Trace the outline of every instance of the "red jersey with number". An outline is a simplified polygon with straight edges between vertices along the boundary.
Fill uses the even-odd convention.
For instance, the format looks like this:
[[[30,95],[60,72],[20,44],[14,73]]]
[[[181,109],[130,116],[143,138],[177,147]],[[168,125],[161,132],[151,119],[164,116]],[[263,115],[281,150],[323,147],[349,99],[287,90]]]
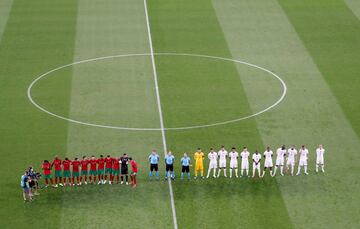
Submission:
[[[109,157],[107,157],[105,158],[106,168],[112,168],[113,166],[113,158]]]
[[[120,166],[120,164],[118,160],[119,159],[113,158],[112,163],[113,161],[113,169],[115,170],[119,170]]]
[[[76,160],[72,161],[71,163],[73,171],[74,172],[79,172],[80,161]]]
[[[87,171],[88,170],[88,166],[89,162],[87,159],[85,159],[81,161],[81,167],[82,171]]]
[[[136,162],[134,161],[136,160],[132,160],[131,163],[132,168],[132,172],[137,173],[138,171],[138,167]]]
[[[95,171],[97,170],[96,166],[97,168],[97,160],[95,159],[91,159],[89,160],[90,166],[90,170]]]
[[[70,169],[71,161],[69,160],[64,160],[62,164],[63,164],[64,170],[65,171],[69,171]]]
[[[105,159],[104,158],[100,158],[97,160],[98,166],[98,170],[103,170],[104,168],[105,163]]]
[[[44,173],[44,175],[50,175],[51,173],[51,164],[47,162],[42,164],[42,168]]]
[[[54,166],[55,166],[55,170],[57,171],[61,171],[62,170],[61,166],[62,162],[60,159],[54,159],[54,160],[51,165]]]

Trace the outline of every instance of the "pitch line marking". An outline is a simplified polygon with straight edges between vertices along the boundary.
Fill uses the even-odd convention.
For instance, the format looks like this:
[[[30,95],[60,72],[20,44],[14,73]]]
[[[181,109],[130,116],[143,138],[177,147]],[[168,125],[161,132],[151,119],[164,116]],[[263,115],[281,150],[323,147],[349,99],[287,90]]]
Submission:
[[[150,25],[147,6],[147,0],[144,0],[144,6],[146,21],[148,36],[150,52],[151,61],[152,63],[153,75],[155,86],[156,95],[158,108],[160,122],[160,126],[162,138],[164,154],[165,156],[167,152],[167,147],[166,140],[165,131],[162,112],[160,96],[159,90],[157,73],[153,49],[152,39]],[[168,184],[170,196],[171,205],[173,222],[174,229],[178,229],[177,223],[176,212],[174,198],[172,186],[170,179],[168,179]]]
[[[37,103],[32,97],[31,92],[34,85],[43,78],[49,75],[54,72],[58,71],[65,68],[80,64],[97,61],[109,59],[142,56],[150,56],[150,53],[141,53],[137,54],[123,54],[107,56],[100,57],[83,60],[64,65],[56,68],[44,73],[33,80],[29,86],[27,90],[27,96],[30,102],[37,108],[43,112],[60,119],[77,124],[101,128],[115,129],[119,130],[138,131],[160,131],[162,128],[147,128],[127,127],[104,125],[80,121],[62,116],[49,111]],[[165,127],[164,130],[184,130],[213,127],[216,126],[229,124],[244,120],[255,117],[264,113],[270,110],[278,105],[282,102],[285,97],[287,93],[287,88],[286,83],[282,80],[280,76],[269,70],[260,66],[254,64],[239,60],[223,57],[212,56],[199,54],[179,53],[153,53],[154,56],[185,56],[205,58],[232,62],[246,65],[266,72],[277,79],[281,83],[283,91],[281,95],[277,101],[268,107],[262,110],[250,115],[226,121],[203,125],[199,125],[179,127]]]

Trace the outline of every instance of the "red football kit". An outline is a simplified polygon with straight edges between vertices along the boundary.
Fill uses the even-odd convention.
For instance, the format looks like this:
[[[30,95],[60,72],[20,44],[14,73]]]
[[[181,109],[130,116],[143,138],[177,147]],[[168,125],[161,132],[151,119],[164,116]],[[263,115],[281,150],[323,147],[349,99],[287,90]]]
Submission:
[[[97,160],[98,166],[98,170],[104,170],[105,160],[104,158],[100,158]]]
[[[113,162],[113,158],[109,157],[107,157],[104,159],[106,164],[106,168],[112,168],[113,164],[112,166]]]
[[[81,170],[83,171],[87,171],[88,170],[88,166],[89,162],[87,159],[83,159],[81,162]]]
[[[112,162],[113,160],[113,170],[119,170],[120,166],[120,164],[118,160],[119,159],[113,158]]]
[[[54,159],[54,160],[51,165],[51,166],[55,166],[55,170],[57,171],[61,171],[62,170],[61,166],[62,162],[60,159]]]
[[[97,160],[95,159],[91,159],[89,160],[90,166],[90,170],[95,171],[97,170],[96,166],[97,168]]]
[[[132,170],[133,173],[137,173],[138,171],[138,167],[136,162],[134,161],[136,160],[132,160],[131,162]]]
[[[45,163],[43,163],[42,168],[45,176],[46,175],[50,175],[51,173],[51,164],[47,162]]]
[[[73,172],[79,172],[80,161],[76,160],[75,160],[71,162],[72,168],[73,168]]]
[[[70,169],[71,161],[69,160],[65,160],[62,162],[64,169],[64,171],[69,171]]]

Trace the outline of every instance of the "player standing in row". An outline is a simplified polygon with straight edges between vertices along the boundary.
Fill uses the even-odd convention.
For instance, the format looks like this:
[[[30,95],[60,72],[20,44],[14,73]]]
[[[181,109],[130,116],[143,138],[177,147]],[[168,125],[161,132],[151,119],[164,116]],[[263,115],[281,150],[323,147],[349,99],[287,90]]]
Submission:
[[[124,182],[124,176],[125,178],[126,185],[128,185],[128,167],[129,159],[127,154],[125,152],[122,157],[121,156],[119,162],[121,166],[121,184],[125,183]]]
[[[264,170],[262,176],[263,178],[266,172],[266,170],[268,167],[270,171],[270,175],[273,176],[272,171],[273,163],[272,159],[273,153],[270,149],[269,145],[264,153],[265,162],[264,165]]]
[[[100,158],[97,159],[98,168],[97,172],[98,180],[98,185],[101,184],[105,184],[104,177],[104,172],[105,160],[103,156],[104,155],[100,155]]]
[[[62,160],[57,157],[59,156],[55,156],[55,158],[52,163],[51,166],[51,167],[55,166],[55,187],[58,187],[58,183],[61,186],[63,186],[62,181],[62,170],[61,163],[62,165]]]
[[[84,184],[87,185],[88,168],[89,161],[88,160],[86,156],[83,156],[83,158],[80,163],[81,163],[81,170],[80,185],[82,185],[82,181],[84,180]]]
[[[109,177],[109,183],[111,183],[112,172],[113,164],[113,157],[112,159],[110,155],[107,155],[106,159],[105,157],[105,169],[104,184],[108,181],[108,175]]]
[[[175,177],[174,170],[174,159],[175,159],[171,152],[172,151],[168,151],[167,155],[165,157],[165,165],[166,169],[165,174],[165,180],[169,179],[167,178],[170,177],[173,181]]]
[[[307,175],[308,175],[307,168],[308,162],[307,164],[309,152],[308,151],[303,144],[301,148],[299,151],[300,156],[298,168],[298,171],[296,175],[300,175],[301,169],[301,167],[304,167],[304,174]]]
[[[184,156],[181,159],[182,168],[181,175],[181,180],[185,179],[184,178],[184,173],[187,173],[188,180],[190,180],[190,164],[191,160],[189,156],[185,153],[184,152]]]
[[[198,173],[199,171],[202,179],[203,177],[204,179],[204,174],[203,161],[205,156],[203,152],[202,152],[200,148],[198,148],[194,155],[195,163],[195,175],[194,179],[197,179]]]
[[[283,176],[284,176],[283,171],[284,163],[284,159],[286,155],[286,149],[285,145],[282,145],[281,147],[277,149],[276,153],[277,159],[276,157],[276,162],[274,170],[273,176],[276,176],[276,173],[279,166],[280,168],[280,175]]]
[[[249,176],[249,159],[248,159],[250,155],[249,151],[248,153],[247,147],[244,147],[243,150],[240,155],[242,159],[241,164],[241,175],[240,177],[244,176],[243,175],[245,169],[246,171],[246,176],[250,177]]]
[[[217,161],[218,156],[216,152],[212,149],[214,148],[210,148],[210,152],[208,154],[208,159],[210,160],[209,165],[207,176],[206,178],[210,178],[209,177],[212,169],[213,171],[213,178],[216,178]]]
[[[294,145],[292,145],[291,148],[288,149],[287,160],[286,162],[287,170],[289,170],[289,166],[291,166],[291,176],[295,175],[294,174],[294,170],[297,152],[297,150],[296,150]]]
[[[119,160],[121,160],[117,157],[115,157],[111,158],[112,162],[111,161],[112,166],[110,178],[109,184],[112,184],[114,181],[115,176],[116,178],[116,184],[120,183],[119,182],[120,174],[120,165]]]
[[[320,144],[318,148],[316,150],[316,172],[318,172],[318,170],[319,166],[320,166],[323,173],[325,172],[324,169],[324,157],[325,149],[324,149],[322,144]]]
[[[130,177],[130,184],[135,188],[137,185],[136,175],[138,172],[138,166],[135,160],[134,161],[131,157],[129,158],[131,165],[132,169]]]
[[[221,148],[218,152],[219,162],[219,168],[217,177],[218,177],[219,179],[220,175],[222,169],[224,173],[224,177],[227,177],[226,172],[226,165],[227,167],[226,161],[228,154],[229,153],[225,150],[224,146],[221,146]]]
[[[261,177],[261,162],[260,164],[261,158],[261,153],[260,155],[257,149],[253,155],[252,154],[253,164],[253,169],[252,178],[254,178],[255,176],[256,169],[258,172],[258,176]]]
[[[43,165],[42,163],[43,174],[44,172],[45,184],[45,188],[48,187],[48,186],[50,182],[52,186],[53,184],[53,180],[51,176],[51,165],[48,160],[44,160]]]
[[[63,168],[63,185],[66,186],[68,184],[71,186],[72,185],[71,172],[70,170],[71,162],[68,158],[64,158],[66,159],[62,162]],[[66,181],[66,179],[68,179],[68,183]]]
[[[237,152],[235,147],[232,147],[232,148],[229,154],[230,160],[230,178],[232,178],[232,173],[234,168],[235,170],[235,177],[238,178],[238,160],[239,156],[238,152]]]
[[[80,184],[80,176],[79,172],[80,162],[78,159],[79,158],[74,157],[76,158],[71,162],[72,168],[72,183],[74,187],[75,184],[79,186]]]
[[[156,179],[159,180],[158,165],[159,159],[160,159],[158,154],[157,154],[156,150],[152,150],[152,151],[149,157],[150,166],[149,179],[152,180],[153,172],[154,171],[155,171]]]
[[[89,177],[90,183],[94,184],[96,183],[97,169],[97,161],[94,155],[92,155],[90,161],[89,159],[90,169]]]

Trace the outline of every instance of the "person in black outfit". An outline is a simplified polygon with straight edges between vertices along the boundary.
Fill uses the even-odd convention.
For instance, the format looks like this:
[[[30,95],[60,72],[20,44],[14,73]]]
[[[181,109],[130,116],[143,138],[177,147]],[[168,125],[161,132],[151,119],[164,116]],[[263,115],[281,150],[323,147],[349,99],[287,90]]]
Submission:
[[[129,159],[127,154],[125,153],[121,158],[120,156],[121,172],[121,183],[122,185],[124,181],[124,177],[125,177],[126,183],[127,186],[128,184],[128,167]]]

